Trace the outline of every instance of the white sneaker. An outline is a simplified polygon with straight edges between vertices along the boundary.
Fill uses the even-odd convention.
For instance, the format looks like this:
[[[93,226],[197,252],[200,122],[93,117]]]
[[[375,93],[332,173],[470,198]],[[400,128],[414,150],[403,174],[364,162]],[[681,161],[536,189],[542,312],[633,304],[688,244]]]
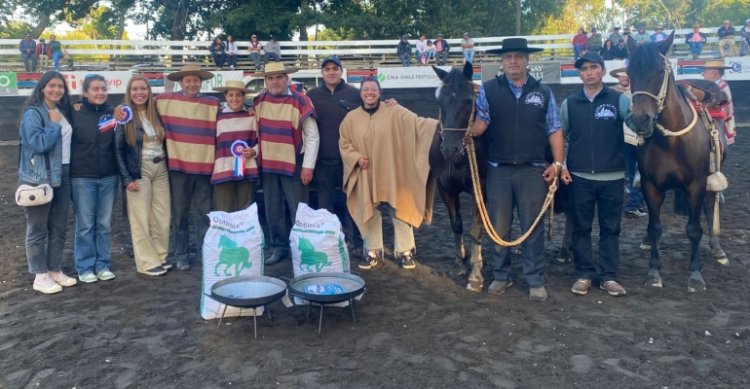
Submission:
[[[104,269],[97,272],[96,277],[100,280],[105,281],[110,280],[115,278],[115,274],[113,273],[108,269]]]
[[[47,273],[42,274],[37,274],[34,281],[33,285],[33,289],[46,294],[53,294],[58,293],[62,291],[62,287],[49,277]]]
[[[74,278],[68,276],[61,271],[56,272],[47,272],[48,276],[55,282],[61,286],[65,287],[69,287],[73,286],[77,284],[77,280]]]
[[[79,280],[85,283],[93,283],[98,281],[98,279],[96,275],[95,276],[93,272],[86,272],[78,275]]]

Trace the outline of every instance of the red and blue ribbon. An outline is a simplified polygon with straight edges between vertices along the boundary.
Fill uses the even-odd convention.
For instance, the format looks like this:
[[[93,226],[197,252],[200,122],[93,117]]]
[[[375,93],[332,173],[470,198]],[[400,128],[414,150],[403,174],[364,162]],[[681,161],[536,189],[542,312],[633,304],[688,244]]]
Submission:
[[[234,173],[234,177],[243,177],[244,175],[245,160],[244,158],[243,151],[249,147],[245,141],[241,140],[235,140],[231,145],[231,152],[234,157],[234,167],[233,171]]]
[[[123,106],[122,110],[125,115],[124,119],[119,121],[112,115],[106,115],[100,118],[98,125],[99,131],[103,133],[107,132],[112,130],[119,124],[123,125],[131,121],[133,117],[133,112],[131,108],[127,106]]]

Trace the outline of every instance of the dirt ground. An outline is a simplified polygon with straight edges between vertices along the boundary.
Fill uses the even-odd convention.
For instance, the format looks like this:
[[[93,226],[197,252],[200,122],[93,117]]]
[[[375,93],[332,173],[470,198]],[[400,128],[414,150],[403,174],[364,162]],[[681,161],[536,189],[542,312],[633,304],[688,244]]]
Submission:
[[[419,267],[410,273],[393,264],[362,274],[369,286],[363,300],[355,305],[360,322],[353,323],[348,310],[328,309],[322,336],[316,336],[317,314],[305,321],[303,308],[286,309],[279,303],[273,304],[274,322],[260,317],[257,340],[253,340],[251,318],[230,319],[220,327],[199,317],[201,268],[149,279],[137,275],[127,249],[130,237],[119,203],[114,217],[113,261],[116,280],[73,287],[51,297],[32,291],[24,253],[24,215],[11,199],[16,183],[16,146],[0,146],[0,373],[0,388],[226,388],[230,387],[383,388],[569,388],[576,387],[661,388],[750,388],[750,304],[749,249],[750,177],[744,168],[750,151],[750,138],[743,128],[726,166],[730,184],[722,214],[723,243],[732,263],[724,268],[711,260],[705,236],[701,248],[708,291],[688,294],[687,245],[682,217],[666,215],[663,242],[663,290],[642,286],[648,267],[648,253],[637,247],[648,221],[623,219],[621,246],[621,279],[630,295],[615,299],[594,288],[586,297],[576,297],[568,291],[574,280],[572,265],[554,262],[562,233],[562,216],[556,219],[553,241],[547,244],[546,255],[551,264],[547,272],[548,302],[530,303],[520,272],[520,258],[514,258],[515,285],[503,298],[466,292],[464,277],[451,276],[453,245],[444,207],[438,200],[434,224],[416,231]],[[72,275],[72,214],[64,270]],[[267,269],[270,275],[291,275],[291,264],[287,262]],[[490,245],[484,246],[485,259],[491,262]],[[470,201],[468,196],[462,199],[466,210]]]

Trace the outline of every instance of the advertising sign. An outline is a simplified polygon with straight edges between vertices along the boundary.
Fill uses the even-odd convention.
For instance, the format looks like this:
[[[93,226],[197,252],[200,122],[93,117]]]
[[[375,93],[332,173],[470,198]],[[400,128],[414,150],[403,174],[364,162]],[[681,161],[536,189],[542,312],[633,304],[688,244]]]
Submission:
[[[16,73],[12,72],[0,72],[0,95],[17,95],[18,91],[17,78]]]
[[[132,73],[128,71],[109,71],[97,72],[83,71],[67,72],[61,72],[66,80],[70,93],[74,95],[78,95],[82,93],[83,82],[88,75],[95,74],[100,75],[106,79],[107,85],[107,92],[110,94],[124,94],[126,90],[128,80],[132,77]]]
[[[724,80],[750,80],[750,57],[744,56],[746,57],[729,57],[725,58],[725,65],[731,67],[725,71]]]
[[[431,66],[417,66],[415,67],[385,67],[377,69],[377,77],[383,89],[396,88],[437,88],[440,84],[440,80],[434,71]],[[452,68],[448,66],[442,66],[441,69],[449,72]]]

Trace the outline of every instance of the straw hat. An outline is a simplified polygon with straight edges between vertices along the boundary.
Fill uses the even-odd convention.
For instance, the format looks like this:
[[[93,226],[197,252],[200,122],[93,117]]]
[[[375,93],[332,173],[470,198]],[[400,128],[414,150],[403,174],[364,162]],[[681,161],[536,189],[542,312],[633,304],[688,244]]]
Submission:
[[[264,77],[271,75],[282,74],[287,74],[294,73],[298,71],[297,69],[289,68],[285,68],[283,62],[277,61],[273,61],[268,63],[267,63],[265,67],[263,72],[255,73],[259,76]]]
[[[703,66],[698,66],[705,69],[731,69],[731,67],[730,66],[726,66],[723,60],[709,60],[705,62]]]
[[[171,73],[166,77],[172,81],[180,81],[184,76],[191,75],[195,75],[199,77],[203,81],[210,79],[214,77],[213,73],[203,70],[202,71],[198,65],[191,64],[187,64],[180,67],[179,71]]]
[[[239,80],[227,80],[224,86],[222,87],[217,87],[213,88],[214,91],[225,92],[229,90],[236,90],[245,93],[246,91],[246,87],[243,81]]]
[[[626,71],[626,68],[622,67],[624,68],[621,68],[615,69],[609,72],[610,76],[614,77],[612,78],[617,78],[621,76],[629,77]]]

